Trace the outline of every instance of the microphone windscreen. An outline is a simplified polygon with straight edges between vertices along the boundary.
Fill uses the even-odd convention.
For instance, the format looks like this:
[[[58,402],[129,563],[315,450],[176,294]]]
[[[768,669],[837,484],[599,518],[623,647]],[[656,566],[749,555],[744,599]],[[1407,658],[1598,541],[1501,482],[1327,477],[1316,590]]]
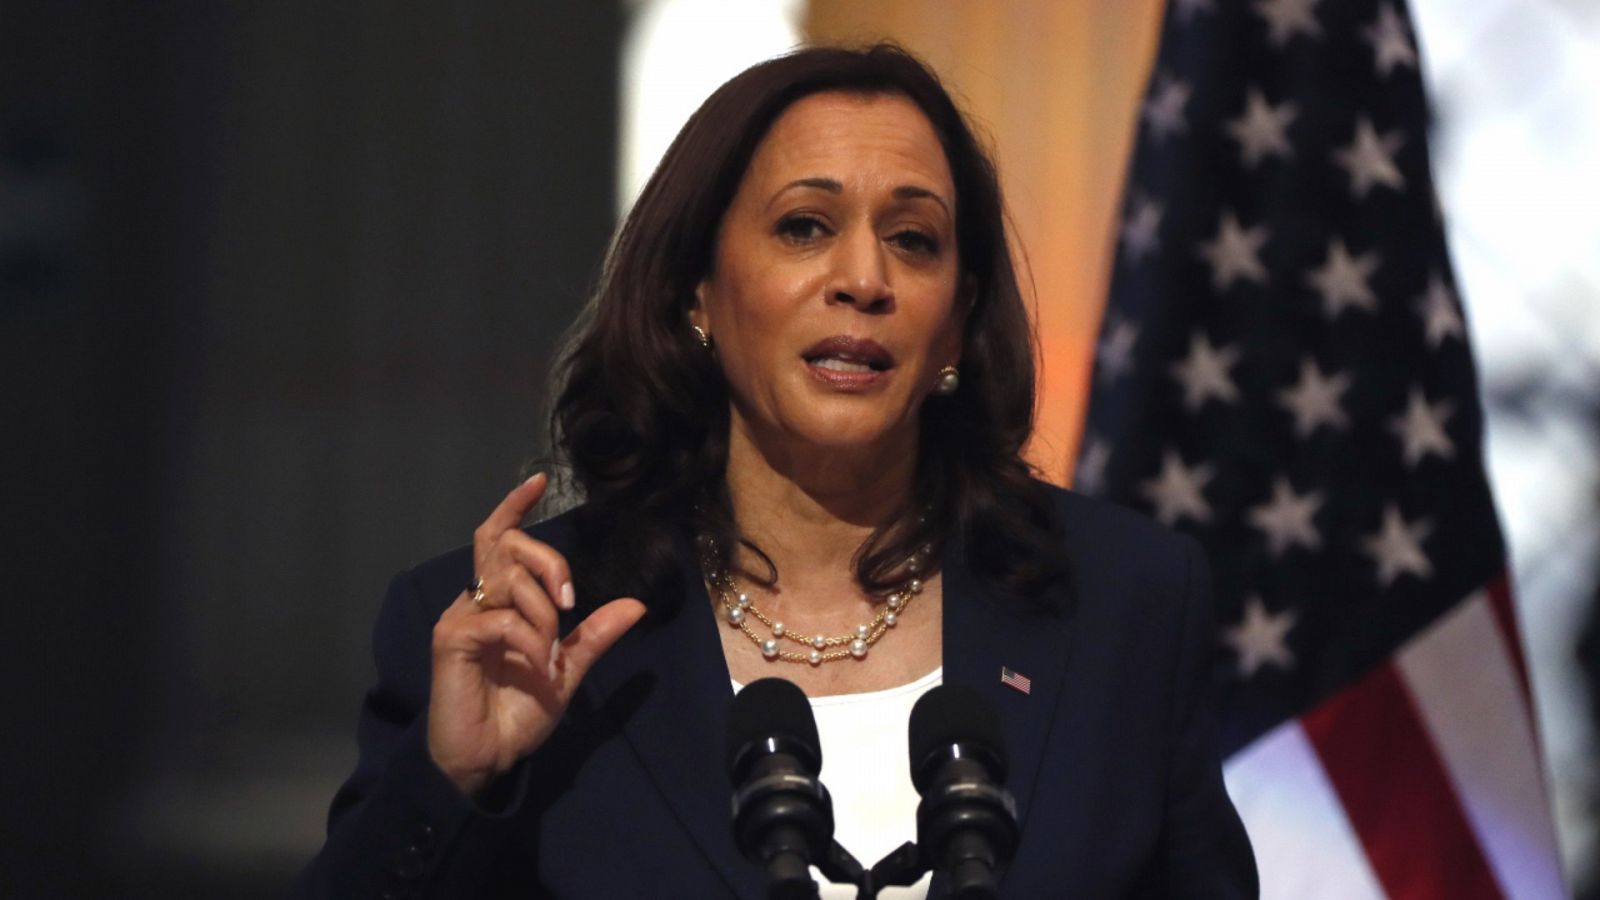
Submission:
[[[728,769],[738,783],[740,761],[755,744],[776,740],[783,745],[783,750],[802,758],[802,764],[810,766],[812,776],[820,772],[822,761],[820,742],[812,709],[804,692],[794,683],[782,678],[764,678],[748,684],[734,697],[730,710],[726,758]]]
[[[928,774],[924,771],[930,758],[945,755],[951,746],[960,745],[985,757],[983,762],[992,769],[991,774],[997,781],[1003,781],[1008,767],[1004,736],[998,715],[979,692],[963,685],[942,684],[928,691],[915,704],[910,715],[908,730],[911,772],[919,792],[925,790]]]

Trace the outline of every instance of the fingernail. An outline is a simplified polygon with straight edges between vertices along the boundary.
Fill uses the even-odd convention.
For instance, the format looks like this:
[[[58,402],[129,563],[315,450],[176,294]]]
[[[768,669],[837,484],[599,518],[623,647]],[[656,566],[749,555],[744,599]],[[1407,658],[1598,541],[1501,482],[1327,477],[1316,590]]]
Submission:
[[[524,485],[532,483],[533,481],[541,477],[546,473],[540,472],[536,472],[527,479],[525,480]]]
[[[572,610],[575,606],[575,590],[572,583],[569,581],[563,583],[560,589],[560,596],[559,601],[560,605],[563,610]]]
[[[556,679],[558,672],[558,665],[561,649],[561,642],[558,637],[552,643],[549,659],[548,674],[550,679]]]

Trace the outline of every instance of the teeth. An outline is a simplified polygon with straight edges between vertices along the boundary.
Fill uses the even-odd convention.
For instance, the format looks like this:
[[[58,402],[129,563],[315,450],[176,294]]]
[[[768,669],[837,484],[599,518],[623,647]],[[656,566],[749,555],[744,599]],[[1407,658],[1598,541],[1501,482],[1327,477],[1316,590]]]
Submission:
[[[841,372],[869,372],[874,371],[870,365],[863,363],[852,362],[830,357],[816,359],[812,364],[818,367]]]

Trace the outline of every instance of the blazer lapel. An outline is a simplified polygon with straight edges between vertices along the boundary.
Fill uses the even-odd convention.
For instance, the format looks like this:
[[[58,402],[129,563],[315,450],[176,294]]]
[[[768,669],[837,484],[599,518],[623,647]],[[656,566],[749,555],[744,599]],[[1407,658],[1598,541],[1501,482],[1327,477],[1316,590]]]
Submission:
[[[629,710],[619,723],[626,740],[683,826],[736,896],[761,896],[765,889],[761,871],[740,856],[732,838],[730,807],[732,788],[723,767],[731,684],[710,602],[690,554],[683,568],[687,590],[674,611],[639,624],[593,666],[584,684],[599,705],[609,697],[627,697]],[[1065,617],[1019,612],[986,593],[961,562],[947,559],[943,570],[943,681],[968,685],[987,697],[1001,718],[1010,763],[1007,785],[1016,801],[1019,825],[1025,829],[1032,793],[1061,690],[1066,664]],[[1003,666],[1032,680],[1028,694],[1000,681]],[[935,877],[930,896],[943,895],[942,879]]]
[[[957,561],[946,563],[943,592],[944,681],[974,687],[990,701],[1002,721],[1009,761],[1008,787],[1016,801],[1019,824],[1025,830],[1035,784],[1062,689],[1067,660],[1065,629],[1069,626],[1067,616],[1025,612],[1003,604],[983,590],[967,568]],[[1001,682],[1002,668],[1008,668],[1032,681],[1027,692]]]
[[[676,817],[735,895],[743,897],[763,894],[762,871],[741,857],[733,840],[730,808],[732,788],[724,768],[724,742],[732,690],[714,616],[698,570],[688,563],[684,567],[685,596],[658,620],[654,613],[627,634],[589,671],[584,687],[593,690],[598,704],[610,697],[626,698],[628,710],[619,723],[626,740]]]

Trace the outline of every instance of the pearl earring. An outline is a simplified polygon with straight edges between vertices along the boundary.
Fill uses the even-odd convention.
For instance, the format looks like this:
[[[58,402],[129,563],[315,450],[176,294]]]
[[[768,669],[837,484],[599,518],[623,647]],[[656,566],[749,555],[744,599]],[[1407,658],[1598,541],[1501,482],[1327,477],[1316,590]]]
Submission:
[[[958,389],[960,381],[959,373],[956,367],[952,365],[948,365],[940,369],[934,387],[934,393],[943,396],[951,395]]]

